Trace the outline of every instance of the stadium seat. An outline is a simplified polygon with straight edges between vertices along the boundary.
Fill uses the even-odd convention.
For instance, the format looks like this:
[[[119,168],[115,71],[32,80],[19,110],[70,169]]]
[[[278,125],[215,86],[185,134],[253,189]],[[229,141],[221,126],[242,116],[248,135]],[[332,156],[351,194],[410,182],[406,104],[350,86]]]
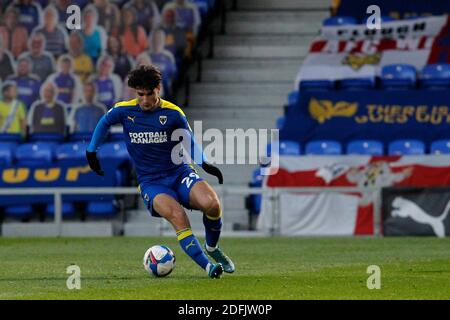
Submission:
[[[335,17],[330,17],[323,20],[322,25],[325,26],[337,26],[350,25],[354,25],[358,24],[358,20],[353,17],[349,16],[333,16]]]
[[[0,142],[0,167],[2,167],[11,166],[13,162],[15,149],[17,145],[16,143],[12,142]]]
[[[74,203],[67,202],[63,202],[62,205],[62,217],[71,217],[75,215],[75,208],[73,204]],[[46,208],[46,215],[50,217],[54,217],[55,212],[55,208],[53,203],[49,204],[48,204]]]
[[[299,100],[299,91],[295,90],[295,91],[290,92],[287,99],[288,101],[288,107],[295,106],[296,106]]]
[[[32,205],[26,204],[24,205],[16,205],[6,206],[4,211],[5,215],[5,216],[18,219],[30,217],[30,216],[34,214]]]
[[[22,136],[19,134],[18,134],[0,133],[0,141],[3,142],[8,142],[21,143],[23,140]]]
[[[276,128],[281,130],[283,127],[286,120],[287,119],[283,116],[282,116],[278,118],[277,117],[276,124]]]
[[[57,147],[55,152],[55,156],[58,161],[65,160],[77,160],[82,159],[84,160],[86,156],[86,149],[88,145],[87,143],[83,142],[68,142],[70,143],[66,143],[62,144]]]
[[[383,67],[381,73],[381,87],[384,89],[410,89],[415,87],[416,83],[416,70],[414,66],[406,64],[391,64]]]
[[[300,145],[298,142],[294,141],[289,141],[287,140],[283,141],[283,140],[279,142],[279,145],[280,155],[300,155],[301,151],[300,150]]]
[[[88,143],[78,141],[80,142],[70,142],[59,145],[56,149],[55,154],[57,161],[61,164],[72,165],[76,164],[78,166],[83,165],[87,165],[86,154],[86,150]],[[83,203],[87,205],[90,201],[98,200],[100,196],[113,202],[114,195],[108,194],[109,195],[91,194],[72,194],[68,195],[63,195],[63,210],[65,210],[64,216],[70,216],[74,215],[75,211],[73,207],[73,203]],[[114,185],[109,185],[112,187],[123,184],[123,180],[127,177],[121,170],[117,170],[114,172],[115,176],[115,180]],[[112,153],[110,149],[114,149],[114,143],[108,143],[106,144],[107,153]],[[49,205],[47,208],[47,214],[52,216],[53,205]],[[108,161],[115,161],[109,158]],[[107,146],[112,145],[112,148]],[[99,149],[102,150],[103,146]]]
[[[339,81],[339,88],[343,90],[364,90],[371,89],[375,88],[375,77],[369,77],[365,78],[353,78],[343,79]]]
[[[86,212],[89,216],[102,217],[111,216],[116,214],[117,212],[117,208],[113,203],[112,201],[93,201],[88,203],[87,207]]]
[[[306,144],[305,150],[305,154],[310,155],[338,155],[342,154],[342,147],[340,143],[336,141],[326,140],[318,140],[314,141],[311,141]]]
[[[29,140],[31,142],[41,141],[56,142],[63,142],[65,138],[64,135],[63,135],[59,133],[34,133],[30,135]]]
[[[300,92],[311,91],[329,91],[333,89],[334,87],[334,82],[330,80],[302,80],[299,85],[299,90]]]
[[[278,149],[278,154],[281,155],[299,155],[301,154],[300,150],[301,150],[299,142],[286,140],[281,140],[278,145],[268,144],[267,146],[266,153],[269,158],[272,155],[274,147]]]
[[[122,186],[128,184],[130,173],[130,159],[127,151],[125,141],[119,142],[111,142],[103,144],[98,151],[98,157],[100,161],[108,161],[109,164],[117,167],[118,168],[115,172],[115,186]],[[97,216],[101,217],[114,215],[117,211],[117,208],[113,204],[114,195],[103,195],[103,201],[92,201],[88,203],[86,213],[90,216]]]
[[[35,142],[33,143],[27,143],[17,146],[15,151],[16,166],[32,167],[39,166],[47,166],[52,164],[54,155],[55,143],[47,142]],[[39,195],[31,196],[25,195],[27,196],[20,196],[21,201],[19,207],[15,204],[9,208],[10,215],[25,215],[31,204],[43,204],[51,202],[53,198],[51,195]]]
[[[355,140],[348,143],[347,148],[347,154],[369,155],[380,156],[384,154],[384,149],[383,145],[380,141],[372,140]]]
[[[432,142],[432,143],[430,147],[430,153],[433,154],[450,154],[450,140],[439,140]]]
[[[418,155],[425,154],[425,147],[424,143],[418,140],[395,140],[390,143],[388,149],[388,154],[391,155]]]
[[[124,160],[128,161],[129,157],[125,142],[123,141],[117,141],[115,142],[111,142],[103,144],[100,148],[98,154],[99,159],[106,158],[110,159],[114,159],[122,161]]]
[[[420,78],[420,85],[422,88],[433,89],[446,89],[450,88],[450,64],[431,64],[425,66],[422,70]]]
[[[18,165],[24,166],[41,165],[51,164],[53,160],[55,144],[47,142],[36,142],[32,143],[26,143],[18,146],[15,151],[15,156]]]

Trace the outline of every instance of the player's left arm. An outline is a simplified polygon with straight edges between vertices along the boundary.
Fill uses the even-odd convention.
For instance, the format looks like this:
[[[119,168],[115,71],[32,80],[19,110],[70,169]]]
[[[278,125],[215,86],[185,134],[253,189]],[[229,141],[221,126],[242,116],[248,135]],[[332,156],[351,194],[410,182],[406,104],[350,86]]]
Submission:
[[[111,108],[99,121],[95,129],[89,145],[86,150],[86,156],[89,165],[91,169],[99,175],[102,176],[105,174],[101,167],[100,163],[97,157],[97,152],[102,142],[104,141],[108,134],[110,126],[120,122],[120,108]]]
[[[186,129],[188,136],[189,134],[190,144],[191,157],[196,164],[200,165],[205,172],[212,175],[217,177],[219,184],[223,184],[223,175],[220,169],[210,163],[207,159],[202,149],[198,144],[195,139],[194,135],[187,121],[186,117],[181,115],[182,127],[184,129]],[[193,157],[191,156],[193,152]]]

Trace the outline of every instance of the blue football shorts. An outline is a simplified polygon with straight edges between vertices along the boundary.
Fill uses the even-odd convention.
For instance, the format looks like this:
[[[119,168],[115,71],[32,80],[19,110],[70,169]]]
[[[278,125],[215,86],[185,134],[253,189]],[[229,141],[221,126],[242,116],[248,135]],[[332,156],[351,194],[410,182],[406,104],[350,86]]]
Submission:
[[[153,199],[159,194],[166,194],[171,196],[183,206],[188,209],[192,209],[189,204],[189,195],[190,191],[195,184],[196,183],[204,180],[197,174],[196,170],[189,166],[183,166],[177,169],[165,177],[143,182],[139,184],[139,190],[145,204],[150,214],[155,217],[161,217],[153,207]]]

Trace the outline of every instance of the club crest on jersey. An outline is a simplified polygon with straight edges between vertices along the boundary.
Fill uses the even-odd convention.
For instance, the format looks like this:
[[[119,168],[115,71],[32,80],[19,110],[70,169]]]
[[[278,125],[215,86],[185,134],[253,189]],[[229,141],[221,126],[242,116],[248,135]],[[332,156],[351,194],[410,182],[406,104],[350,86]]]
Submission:
[[[159,120],[162,125],[165,125],[167,121],[167,116],[162,116],[164,115],[160,116],[159,115]]]

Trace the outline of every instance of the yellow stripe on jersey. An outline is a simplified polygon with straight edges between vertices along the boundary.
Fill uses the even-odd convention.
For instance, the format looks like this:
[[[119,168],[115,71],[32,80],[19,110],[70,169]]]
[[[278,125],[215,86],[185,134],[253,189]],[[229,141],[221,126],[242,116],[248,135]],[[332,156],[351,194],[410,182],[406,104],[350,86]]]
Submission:
[[[177,234],[177,238],[179,242],[180,241],[193,234],[192,230],[189,228],[181,230],[176,233]]]
[[[138,105],[138,99],[136,99],[138,98],[126,101],[119,102],[114,105],[114,108],[117,107],[134,106]]]
[[[164,108],[175,110],[179,112],[185,117],[187,116],[184,113],[181,108],[180,108],[174,104],[165,100],[161,99],[161,107]]]

